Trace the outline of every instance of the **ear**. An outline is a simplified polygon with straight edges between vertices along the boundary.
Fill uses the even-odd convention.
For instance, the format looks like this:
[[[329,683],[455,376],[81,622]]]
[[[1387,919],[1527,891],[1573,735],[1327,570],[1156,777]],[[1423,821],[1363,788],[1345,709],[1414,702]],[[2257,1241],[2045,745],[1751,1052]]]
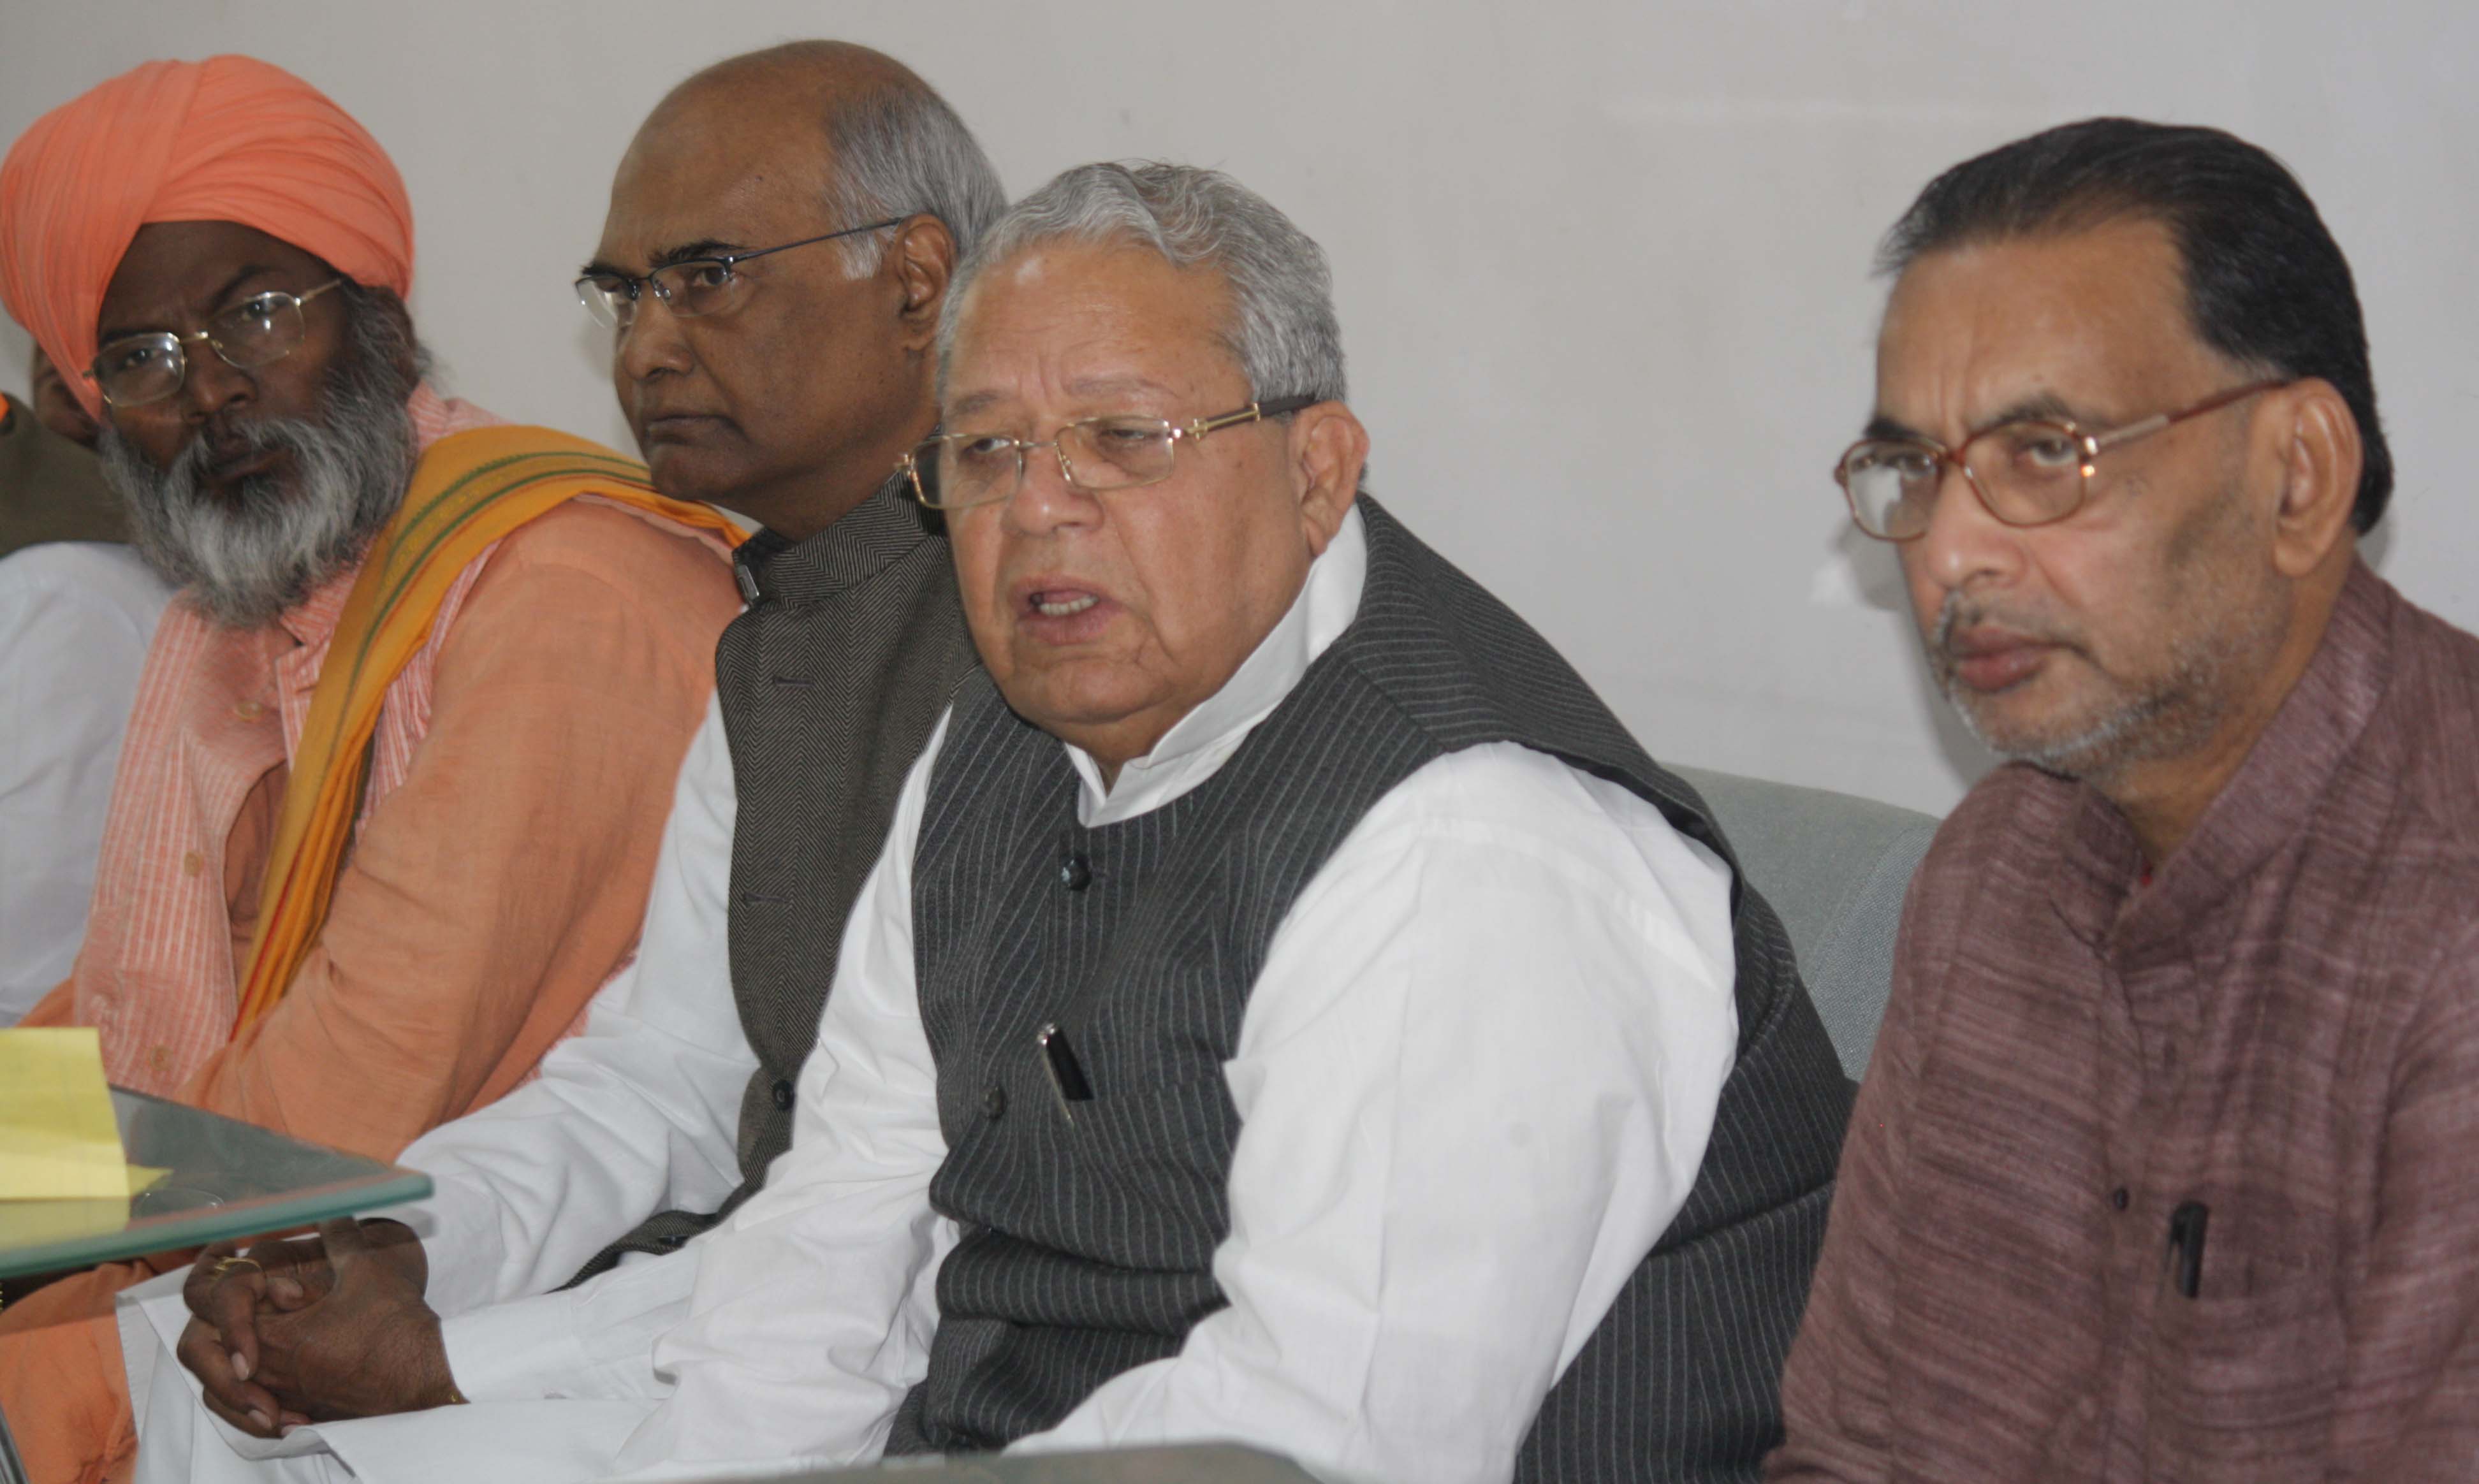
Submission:
[[[1289,438],[1289,452],[1305,532],[1313,555],[1322,555],[1355,499],[1367,453],[1368,438],[1366,428],[1342,402],[1329,399],[1293,413]]]
[[[915,216],[902,224],[886,255],[886,265],[903,294],[899,311],[904,341],[907,348],[925,348],[933,342],[944,297],[952,282],[957,261],[956,244],[946,225],[933,216]]]
[[[2346,401],[2328,381],[2310,377],[2275,394],[2271,408],[2282,475],[2280,501],[2274,512],[2272,555],[2276,569],[2292,579],[2304,577],[2351,542],[2350,517],[2356,501],[2364,457],[2359,428]]]
[[[32,411],[38,422],[63,437],[91,449],[98,445],[100,429],[96,420],[88,414],[46,355],[38,346],[32,364]]]

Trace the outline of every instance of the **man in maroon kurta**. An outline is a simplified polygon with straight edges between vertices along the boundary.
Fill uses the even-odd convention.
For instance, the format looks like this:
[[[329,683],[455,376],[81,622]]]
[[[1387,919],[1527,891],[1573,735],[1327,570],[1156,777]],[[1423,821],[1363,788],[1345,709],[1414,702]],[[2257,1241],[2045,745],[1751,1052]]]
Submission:
[[[2466,1480],[2479,1476],[2479,642],[2409,603],[2359,560],[2355,538],[2382,516],[2390,480],[2349,269],[2295,181],[2266,154],[2218,132],[2096,119],[2013,143],[1940,176],[1893,233],[1875,423],[1839,468],[1858,524],[1897,546],[1933,672],[1970,727],[2014,762],[1977,786],[1941,832],[1910,892],[1889,1011],[1851,1127],[1826,1248],[1784,1383],[1787,1440],[1767,1465],[1771,1479]]]

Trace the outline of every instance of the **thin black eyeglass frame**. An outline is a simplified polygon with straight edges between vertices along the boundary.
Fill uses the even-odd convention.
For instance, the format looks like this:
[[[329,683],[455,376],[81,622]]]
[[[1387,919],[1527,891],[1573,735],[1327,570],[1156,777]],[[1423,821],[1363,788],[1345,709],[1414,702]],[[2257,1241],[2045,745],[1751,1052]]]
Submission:
[[[586,294],[602,291],[588,288],[604,279],[614,279],[626,285],[632,316],[646,287],[652,286],[656,296],[678,313],[677,306],[671,305],[671,294],[653,283],[656,276],[679,269],[711,264],[721,266],[728,273],[735,273],[739,264],[791,249],[899,225],[911,217],[907,215],[763,248],[726,254],[703,255],[665,264],[644,275],[581,273],[572,284],[581,306],[593,315],[593,304]]]

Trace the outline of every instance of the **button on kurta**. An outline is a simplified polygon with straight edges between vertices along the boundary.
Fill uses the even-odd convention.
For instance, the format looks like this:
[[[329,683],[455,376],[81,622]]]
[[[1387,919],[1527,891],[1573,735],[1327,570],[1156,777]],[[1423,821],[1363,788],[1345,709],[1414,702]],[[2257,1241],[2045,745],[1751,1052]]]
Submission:
[[[792,1108],[795,1098],[793,1084],[788,1080],[777,1080],[771,1089],[772,1100],[779,1110],[788,1110]]]
[[[1004,1117],[1008,1101],[1004,1087],[994,1085],[985,1093],[984,1106],[986,1116],[994,1122]]]
[[[1091,881],[1091,871],[1086,857],[1081,854],[1069,854],[1063,857],[1060,865],[1059,878],[1062,886],[1071,891],[1084,891]]]

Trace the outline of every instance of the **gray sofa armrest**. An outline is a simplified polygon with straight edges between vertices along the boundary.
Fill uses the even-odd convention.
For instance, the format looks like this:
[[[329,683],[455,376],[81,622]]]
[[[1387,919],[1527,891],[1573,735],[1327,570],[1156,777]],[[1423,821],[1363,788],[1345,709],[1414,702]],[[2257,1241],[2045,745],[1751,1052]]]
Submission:
[[[1862,1077],[1890,989],[1894,943],[1907,884],[1940,823],[1933,815],[1854,796],[1674,764],[1674,771],[1703,794],[1740,858],[1744,871],[1784,920],[1807,985],[1849,1077]]]

